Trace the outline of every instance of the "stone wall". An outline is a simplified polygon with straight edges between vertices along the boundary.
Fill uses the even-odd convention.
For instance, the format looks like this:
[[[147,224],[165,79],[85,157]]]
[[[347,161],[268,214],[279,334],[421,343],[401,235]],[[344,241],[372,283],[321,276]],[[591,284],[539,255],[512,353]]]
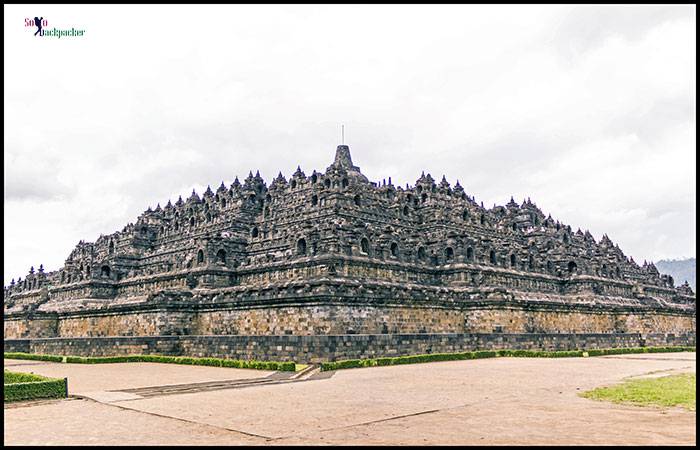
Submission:
[[[346,359],[437,353],[444,353],[491,349],[523,349],[558,350],[658,346],[696,346],[695,334],[678,335],[658,333],[645,335],[635,333],[581,334],[549,334],[533,333],[511,334],[506,333],[470,334],[396,334],[392,335],[372,334],[367,335],[263,336],[164,336],[69,338],[15,339],[5,340],[5,351],[19,351],[35,353],[88,356],[106,356],[136,354],[158,354],[224,358],[306,362],[332,361]]]
[[[8,320],[4,320],[4,339],[17,339],[27,337],[28,333],[27,320],[19,318],[21,319]]]
[[[465,311],[465,331],[479,333],[498,331],[513,333],[603,333],[611,332],[624,333],[666,333],[683,334],[695,329],[695,316],[685,315],[672,315],[653,313],[612,313],[604,311],[595,312],[563,311],[539,311],[516,309],[497,309],[478,309]]]
[[[139,336],[179,334],[188,334],[195,317],[192,313],[160,310],[156,311],[136,312],[121,314],[105,314],[90,316],[71,316],[63,317],[58,320],[58,336],[64,337],[113,336]]]
[[[55,337],[59,335],[58,330],[58,318],[49,316],[50,317],[38,318],[20,318],[12,320],[4,320],[4,334],[5,338],[12,338],[35,337],[39,338],[48,337]]]
[[[296,335],[351,334],[412,333],[424,332],[433,333],[464,332],[464,316],[462,311],[438,308],[382,307],[329,305],[296,306],[242,310],[227,310],[198,313],[196,330],[195,334],[237,334],[260,335],[289,334]]]
[[[177,307],[165,307],[149,310],[83,313],[56,315],[52,318],[5,320],[5,340],[29,337],[149,336],[156,335],[298,335],[302,336],[334,334],[489,333],[495,332],[518,333],[668,333],[680,334],[695,330],[695,316],[652,312],[579,311],[562,308],[544,308],[504,306],[455,307],[421,306],[383,306],[330,304],[280,305],[268,304],[256,307],[237,307],[196,310],[193,304]]]

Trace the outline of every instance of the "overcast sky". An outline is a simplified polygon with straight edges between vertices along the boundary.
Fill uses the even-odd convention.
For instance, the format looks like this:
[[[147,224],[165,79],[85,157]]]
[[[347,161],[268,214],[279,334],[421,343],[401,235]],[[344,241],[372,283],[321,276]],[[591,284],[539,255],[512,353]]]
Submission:
[[[637,261],[695,256],[696,6],[398,6],[345,5],[341,6],[58,6],[4,5],[4,27],[4,283],[26,274],[31,265],[57,270],[80,239],[94,242],[100,235],[118,231],[148,207],[226,183],[258,169],[268,183],[281,171],[288,178],[299,164],[307,174],[331,164],[343,122],[354,161],[372,181],[392,177],[394,184],[413,184],[424,170],[438,180],[445,174],[450,183],[457,181],[487,207],[529,197],[547,214],[600,239],[604,233]],[[46,18],[49,29],[86,29],[85,37],[39,38],[24,22],[35,15]]]

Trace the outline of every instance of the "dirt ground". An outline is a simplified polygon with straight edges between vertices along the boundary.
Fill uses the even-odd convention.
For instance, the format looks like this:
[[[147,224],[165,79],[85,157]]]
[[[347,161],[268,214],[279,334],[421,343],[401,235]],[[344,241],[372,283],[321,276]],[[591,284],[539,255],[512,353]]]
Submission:
[[[577,393],[599,386],[617,383],[628,377],[696,371],[695,353],[621,355],[589,358],[499,358],[345,370],[334,372],[312,372],[292,380],[292,375],[253,370],[142,363],[87,365],[5,360],[6,369],[69,378],[69,391],[73,398],[5,405],[4,443],[8,445],[125,445],[172,444],[228,445],[345,444],[551,445],[556,444],[651,445],[671,444],[692,445],[696,444],[695,413],[676,408],[655,408],[617,405],[580,398]]]

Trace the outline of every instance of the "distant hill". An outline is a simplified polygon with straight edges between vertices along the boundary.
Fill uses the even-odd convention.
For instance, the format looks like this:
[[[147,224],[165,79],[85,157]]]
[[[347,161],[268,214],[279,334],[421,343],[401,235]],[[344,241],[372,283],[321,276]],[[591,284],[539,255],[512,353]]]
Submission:
[[[686,279],[694,292],[696,289],[696,258],[687,258],[689,259],[675,260],[661,260],[655,263],[658,270],[663,274],[668,274],[673,277],[675,285],[678,286],[682,284]]]

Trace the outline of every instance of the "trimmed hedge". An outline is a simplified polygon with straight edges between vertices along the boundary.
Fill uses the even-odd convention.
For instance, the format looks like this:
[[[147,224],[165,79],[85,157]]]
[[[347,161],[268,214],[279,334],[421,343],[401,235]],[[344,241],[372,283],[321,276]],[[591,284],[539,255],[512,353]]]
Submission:
[[[62,356],[54,355],[37,354],[33,354],[17,352],[4,352],[4,358],[9,359],[37,360],[46,361],[58,362],[62,362],[63,358]]]
[[[631,353],[657,353],[676,352],[695,351],[696,347],[682,346],[676,347],[650,347],[628,348],[595,349],[587,351],[588,356],[596,356],[611,355]]]
[[[67,381],[63,379],[49,378],[37,375],[4,371],[4,401],[8,402],[26,400],[49,398],[63,398],[67,397]]]
[[[295,362],[283,362],[251,361],[227,359],[215,358],[200,358],[177,356],[151,355],[132,355],[105,357],[57,356],[53,355],[40,355],[41,356],[53,359],[42,359],[50,361],[83,364],[120,363],[131,362],[148,362],[211,366],[218,367],[241,368],[280,371],[295,371]],[[11,359],[37,359],[34,354],[20,353],[5,353],[3,357]]]
[[[27,382],[45,381],[46,377],[38,375],[32,373],[12,372],[4,369],[4,384],[22,383]]]
[[[477,359],[497,357],[543,357],[548,358],[571,357],[581,357],[636,353],[678,352],[689,351],[695,351],[695,347],[643,347],[639,348],[624,348],[585,350],[559,351],[519,350],[496,350],[455,353],[441,353],[370,359],[343,360],[334,362],[321,363],[321,371],[380,366],[446,361]]]
[[[581,357],[586,356],[584,350],[558,351],[550,351],[528,350],[498,350],[498,356],[505,357],[541,357],[548,358],[571,357]]]

